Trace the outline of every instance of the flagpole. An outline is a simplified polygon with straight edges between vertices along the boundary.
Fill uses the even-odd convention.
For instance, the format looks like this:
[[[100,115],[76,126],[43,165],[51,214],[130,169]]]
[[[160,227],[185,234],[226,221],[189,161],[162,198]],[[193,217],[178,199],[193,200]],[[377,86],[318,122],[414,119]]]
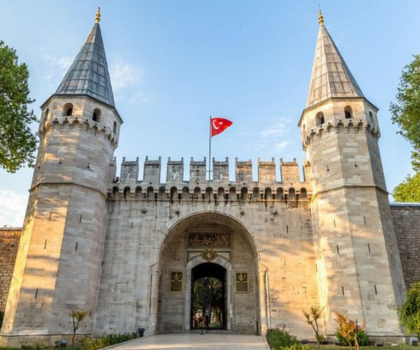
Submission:
[[[208,174],[209,176],[208,181],[211,181],[211,117],[210,115],[209,124],[209,167]]]

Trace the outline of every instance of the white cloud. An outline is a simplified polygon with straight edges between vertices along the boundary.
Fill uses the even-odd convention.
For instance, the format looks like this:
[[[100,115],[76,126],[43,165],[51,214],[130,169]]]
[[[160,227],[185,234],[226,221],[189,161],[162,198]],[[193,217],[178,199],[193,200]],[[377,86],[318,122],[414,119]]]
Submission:
[[[274,146],[277,151],[281,151],[283,150],[290,144],[290,140],[284,140],[286,141],[282,141],[275,144],[275,146]]]
[[[46,68],[45,66],[46,71],[44,75],[48,80],[57,84],[59,84],[56,82],[63,78],[70,66],[73,61],[73,57],[65,56],[58,57],[48,54],[43,55],[43,59],[46,63]]]
[[[153,99],[142,91],[138,90],[131,94],[130,98],[128,99],[128,103],[138,105],[136,104],[148,105],[153,102]]]
[[[120,56],[117,56],[115,60],[111,63],[110,68],[110,73],[112,85],[114,91],[123,90],[123,89],[137,85],[141,82],[143,75],[142,70],[134,65],[127,62]]]
[[[277,121],[277,123],[262,131],[261,132],[260,134],[263,139],[266,139],[270,137],[277,137],[282,135],[288,130],[290,122],[292,122],[290,120],[285,118],[281,118],[281,119]]]
[[[54,67],[55,71],[59,71],[63,73],[64,74],[68,69],[73,61],[72,57],[66,56],[58,57],[50,55],[51,54],[46,54],[45,56],[44,54],[44,59],[50,67]]]
[[[275,123],[263,130],[259,132],[259,138],[258,142],[244,144],[244,147],[250,148],[254,150],[259,150],[264,149],[268,147],[273,147],[277,151],[282,151],[288,147],[291,143],[291,139],[284,136],[290,134],[290,126],[293,122],[293,120],[286,118],[281,118],[277,119]]]
[[[0,193],[0,228],[6,225],[10,227],[22,227],[26,209],[28,195],[17,194],[9,190],[2,190]]]

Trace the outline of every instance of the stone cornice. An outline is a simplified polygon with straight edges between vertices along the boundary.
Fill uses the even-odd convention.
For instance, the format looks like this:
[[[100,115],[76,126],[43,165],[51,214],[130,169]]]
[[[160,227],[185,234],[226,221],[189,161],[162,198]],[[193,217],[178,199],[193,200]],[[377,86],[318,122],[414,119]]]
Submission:
[[[118,142],[114,135],[109,128],[104,127],[100,128],[97,123],[87,119],[83,121],[77,117],[73,118],[63,117],[59,117],[61,118],[56,118],[51,121],[46,121],[43,125],[39,127],[38,133],[40,137],[45,135],[47,132],[58,129],[62,129],[67,125],[71,128],[77,127],[81,130],[84,130],[91,133],[96,136],[97,135],[102,135],[105,139],[109,141],[111,145],[114,149],[118,147]]]
[[[319,125],[318,127],[309,129],[303,136],[303,142],[305,147],[316,140],[322,138],[323,133],[331,133],[333,132],[337,134],[341,132],[348,133],[352,132],[357,133],[361,132],[369,133],[374,137],[378,139],[380,138],[380,132],[375,126],[370,123],[367,123],[360,119],[359,120],[355,119],[341,119],[333,123],[329,122]]]

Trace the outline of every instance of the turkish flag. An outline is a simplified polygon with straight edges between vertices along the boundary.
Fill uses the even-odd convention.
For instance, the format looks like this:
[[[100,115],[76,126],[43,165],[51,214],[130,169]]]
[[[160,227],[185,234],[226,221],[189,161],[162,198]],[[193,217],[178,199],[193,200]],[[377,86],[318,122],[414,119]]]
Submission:
[[[233,124],[233,122],[229,120],[222,118],[218,117],[216,118],[212,118],[210,119],[211,127],[211,136],[215,136],[223,132],[224,131]]]

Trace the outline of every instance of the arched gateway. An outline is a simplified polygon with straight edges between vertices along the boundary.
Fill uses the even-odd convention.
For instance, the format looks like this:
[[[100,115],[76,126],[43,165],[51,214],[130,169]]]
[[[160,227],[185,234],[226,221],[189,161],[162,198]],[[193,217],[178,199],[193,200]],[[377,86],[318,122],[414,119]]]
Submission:
[[[190,215],[176,223],[169,231],[161,247],[159,263],[160,279],[159,278],[157,333],[188,331],[206,324],[199,321],[209,315],[209,322],[213,327],[239,333],[255,334],[260,325],[258,260],[255,246],[251,236],[244,226],[235,219],[225,214],[212,212],[206,212]],[[200,297],[196,281],[203,281],[208,284],[210,280],[219,281],[219,290],[212,306],[203,307],[199,305]]]

